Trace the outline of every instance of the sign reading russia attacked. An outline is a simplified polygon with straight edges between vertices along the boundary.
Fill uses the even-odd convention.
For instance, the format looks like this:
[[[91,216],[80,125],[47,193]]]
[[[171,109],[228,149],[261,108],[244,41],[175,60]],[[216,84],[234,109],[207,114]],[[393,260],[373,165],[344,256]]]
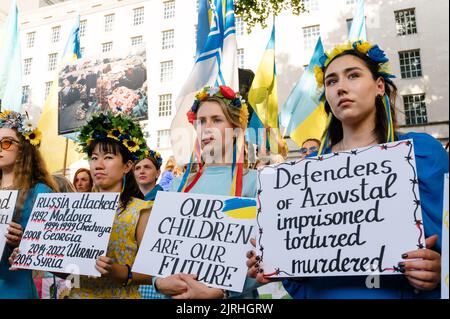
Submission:
[[[398,264],[401,260],[401,255],[409,251],[425,247],[425,243],[413,144],[412,139],[308,158],[295,162],[289,162],[265,167],[258,172],[258,225],[261,230],[258,235],[257,248],[261,257],[266,277],[353,276],[358,275],[400,274]]]
[[[106,255],[107,247],[118,205],[119,193],[55,193],[53,194],[38,194],[19,247],[19,252],[12,267],[17,268],[38,270],[63,273],[69,273],[99,277],[100,273],[95,268],[96,258]]]
[[[250,239],[254,238],[256,207],[256,203],[254,199],[185,193],[158,192],[132,271],[153,276],[164,277],[178,273],[197,274],[197,280],[212,287],[242,292],[247,272],[246,259],[246,252],[251,249]]]

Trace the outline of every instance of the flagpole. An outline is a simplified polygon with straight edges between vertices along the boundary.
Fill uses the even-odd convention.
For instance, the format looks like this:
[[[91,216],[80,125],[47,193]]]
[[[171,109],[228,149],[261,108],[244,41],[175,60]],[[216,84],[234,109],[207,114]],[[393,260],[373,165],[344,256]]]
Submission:
[[[67,161],[68,145],[68,140],[69,142],[68,138],[65,138],[66,143],[65,144],[64,163],[63,161],[63,176],[66,176],[66,169]]]

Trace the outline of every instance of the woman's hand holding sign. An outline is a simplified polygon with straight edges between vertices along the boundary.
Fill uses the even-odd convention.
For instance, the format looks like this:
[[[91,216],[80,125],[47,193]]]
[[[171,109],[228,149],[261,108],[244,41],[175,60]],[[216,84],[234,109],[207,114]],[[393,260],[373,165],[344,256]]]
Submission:
[[[400,268],[412,286],[419,290],[432,290],[436,288],[441,279],[441,257],[439,253],[430,249],[434,246],[438,238],[437,234],[426,239],[426,249],[420,249],[408,252],[402,255],[402,257],[405,261],[399,263]],[[411,259],[414,260],[407,261]]]
[[[247,252],[247,262],[246,262],[248,269],[248,276],[252,278],[256,278],[257,283],[266,284],[270,282],[272,281],[264,276],[263,270],[264,269],[260,268],[260,256],[256,255],[256,252],[253,250]],[[255,239],[251,239],[250,241],[253,246],[256,247],[256,241]]]
[[[7,233],[5,235],[7,244],[14,248],[19,246],[23,234],[23,230],[21,225],[13,222],[12,221],[7,229]]]

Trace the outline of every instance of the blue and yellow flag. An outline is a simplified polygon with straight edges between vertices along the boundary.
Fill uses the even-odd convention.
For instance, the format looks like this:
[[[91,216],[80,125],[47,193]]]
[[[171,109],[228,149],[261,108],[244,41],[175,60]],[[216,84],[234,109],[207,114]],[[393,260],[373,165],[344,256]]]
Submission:
[[[352,41],[363,40],[367,40],[366,27],[364,8],[364,0],[358,0],[358,3],[356,8],[356,12],[354,15],[348,37],[348,40]]]
[[[320,98],[323,93],[323,89],[318,89],[314,74],[314,66],[319,64],[319,59],[324,53],[322,42],[320,37],[319,37],[312,57],[308,66],[298,82],[288,97],[280,113],[280,123],[285,129],[284,136],[289,136],[300,148],[305,140],[313,138],[320,141],[326,128],[327,118],[324,108],[324,104],[320,103]]]
[[[0,52],[0,97],[2,108],[20,112],[22,107],[22,70],[21,61],[20,38],[18,23],[18,12],[16,0],[13,0],[11,5],[10,10],[6,24],[5,35],[2,48]]]
[[[222,212],[226,215],[233,218],[242,219],[252,219],[256,218],[256,201],[253,199],[240,198],[236,197],[231,199],[225,200],[224,205]]]
[[[79,34],[79,15],[66,43],[63,55],[58,68],[56,69],[53,83],[43,107],[42,114],[37,126],[41,129],[43,136],[40,149],[48,168],[50,172],[55,172],[65,168],[76,161],[84,157],[76,151],[76,144],[71,140],[66,141],[66,138],[58,135],[58,73],[61,67],[70,62],[76,60],[81,57],[80,51]],[[68,143],[66,155],[65,153],[66,143]]]

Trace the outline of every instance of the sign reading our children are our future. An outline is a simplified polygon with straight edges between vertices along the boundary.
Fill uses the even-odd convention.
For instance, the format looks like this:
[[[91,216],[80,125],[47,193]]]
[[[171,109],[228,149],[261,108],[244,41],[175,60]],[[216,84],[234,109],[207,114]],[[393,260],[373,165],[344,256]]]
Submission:
[[[212,287],[242,292],[247,271],[245,253],[251,249],[250,239],[254,237],[256,209],[255,199],[186,193],[158,192],[132,271],[153,276],[164,277],[177,273],[196,274],[198,281]]]
[[[15,268],[30,269],[54,272],[69,273],[99,277],[100,273],[95,268],[96,258],[105,255],[115,216],[118,207],[119,193],[56,193],[52,194],[39,194],[36,199],[19,247],[19,252],[12,266]]]
[[[5,235],[7,231],[8,226],[12,219],[17,198],[18,192],[17,190],[1,190],[0,193],[0,256],[2,256],[4,248],[6,243],[6,239]]]
[[[402,261],[401,255],[409,251],[425,247],[424,235],[413,144],[412,139],[304,159],[296,162],[289,162],[265,167],[258,172],[258,208],[257,221],[260,229],[257,240],[257,247],[262,260],[265,277],[290,277],[345,276],[379,274],[399,274],[398,262]]]

